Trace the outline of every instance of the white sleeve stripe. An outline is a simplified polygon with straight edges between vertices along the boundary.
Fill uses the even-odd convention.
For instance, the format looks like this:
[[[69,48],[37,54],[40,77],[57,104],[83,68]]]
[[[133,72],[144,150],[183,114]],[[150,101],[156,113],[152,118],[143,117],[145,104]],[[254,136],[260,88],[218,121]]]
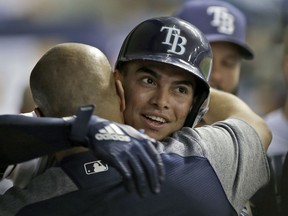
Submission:
[[[117,134],[121,134],[124,135],[124,134],[120,128],[114,124],[110,124],[111,128],[115,129],[114,130]]]

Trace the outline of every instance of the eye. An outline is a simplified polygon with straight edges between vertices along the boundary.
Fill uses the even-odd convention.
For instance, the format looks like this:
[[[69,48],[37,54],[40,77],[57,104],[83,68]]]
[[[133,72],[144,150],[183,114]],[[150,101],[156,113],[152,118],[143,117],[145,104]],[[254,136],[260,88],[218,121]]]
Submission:
[[[149,77],[146,77],[142,79],[143,82],[147,84],[155,84],[154,80]]]
[[[235,65],[235,62],[231,61],[223,61],[223,65],[226,67],[231,68],[235,67],[236,63]]]
[[[182,94],[188,94],[189,91],[188,90],[186,87],[180,86],[182,87],[178,87],[177,86],[176,91]]]
[[[238,66],[240,62],[239,58],[233,57],[235,58],[228,58],[223,61],[223,65],[228,68],[233,68],[237,67],[237,64]]]

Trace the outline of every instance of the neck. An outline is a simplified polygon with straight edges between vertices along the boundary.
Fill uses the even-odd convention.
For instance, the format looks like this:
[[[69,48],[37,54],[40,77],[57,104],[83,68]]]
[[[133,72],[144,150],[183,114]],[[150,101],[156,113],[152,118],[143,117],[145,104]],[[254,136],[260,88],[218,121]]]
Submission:
[[[75,154],[86,151],[88,151],[88,149],[84,147],[75,147],[65,150],[60,151],[55,153],[55,156],[58,162],[59,162],[64,158],[70,155]]]

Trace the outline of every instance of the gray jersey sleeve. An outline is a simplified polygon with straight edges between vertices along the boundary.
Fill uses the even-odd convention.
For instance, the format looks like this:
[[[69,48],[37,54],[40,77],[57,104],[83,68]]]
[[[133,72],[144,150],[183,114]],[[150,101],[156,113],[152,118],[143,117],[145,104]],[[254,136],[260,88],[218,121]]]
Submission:
[[[195,129],[189,128],[184,128],[180,131],[177,132],[163,142],[163,146],[159,146],[160,152],[171,152],[179,154],[183,156],[199,156],[207,158],[214,169],[230,202],[239,213],[245,204],[258,189],[267,183],[270,176],[266,155],[256,131],[248,124],[240,120],[234,119],[224,121],[219,122],[211,126],[200,127]]]
[[[56,167],[52,167],[42,174],[32,180],[24,190],[18,187],[13,187],[8,190],[4,195],[0,196],[0,215],[10,216],[14,215],[23,207],[29,204],[36,202],[56,196],[73,191],[78,189],[76,185],[72,181],[61,168]]]

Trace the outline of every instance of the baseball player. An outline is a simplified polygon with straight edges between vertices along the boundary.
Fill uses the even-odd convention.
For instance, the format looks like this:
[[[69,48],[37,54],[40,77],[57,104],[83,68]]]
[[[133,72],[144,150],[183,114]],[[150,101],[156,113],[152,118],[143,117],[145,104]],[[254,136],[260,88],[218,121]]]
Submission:
[[[213,54],[213,65],[211,75],[209,82],[212,87],[234,94],[237,94],[238,90],[239,81],[242,59],[249,60],[253,59],[254,57],[253,51],[246,41],[246,18],[242,11],[241,11],[233,5],[225,1],[213,0],[195,0],[191,1],[187,1],[181,5],[179,9],[172,15],[179,18],[180,18],[189,22],[197,27],[203,32],[210,43]]]
[[[266,183],[270,177],[265,152],[271,139],[270,131],[262,119],[257,115],[243,102],[233,95],[209,88],[208,81],[212,59],[209,43],[201,32],[196,28],[183,20],[171,17],[159,17],[146,20],[135,27],[128,35],[123,43],[116,65],[116,76],[122,82],[124,91],[130,90],[128,80],[132,82],[139,99],[149,101],[142,107],[137,105],[137,101],[133,100],[133,94],[125,93],[126,107],[124,113],[124,117],[130,114],[126,110],[132,111],[130,121],[137,120],[135,128],[142,129],[153,135],[153,128],[158,125],[159,137],[171,135],[156,144],[165,165],[166,180],[162,185],[160,193],[156,195],[149,192],[144,199],[131,193],[127,193],[121,185],[122,180],[112,168],[94,175],[84,174],[83,163],[87,164],[85,158],[91,158],[86,152],[71,156],[73,160],[67,157],[62,160],[61,166],[69,177],[71,182],[79,186],[79,190],[26,206],[17,215],[49,214],[70,215],[75,212],[79,215],[120,215],[148,215],[238,215],[245,204],[255,191]],[[92,150],[97,148],[96,134],[103,133],[104,128],[112,123],[108,121],[99,121],[97,117],[92,117],[92,123],[88,125],[87,144]],[[186,114],[184,121],[180,118],[175,120],[180,128],[184,125],[187,126],[173,134],[169,127],[175,128],[173,120],[162,116],[174,116],[178,117],[179,113],[172,114],[178,110],[175,95],[186,98],[186,94],[191,96],[190,100],[181,102]],[[212,125],[196,128],[192,128],[207,110],[209,94],[210,98],[209,110],[205,116],[205,120]],[[42,185],[44,178],[40,176],[34,179],[33,183]],[[65,133],[61,138],[65,144],[70,137]],[[96,167],[88,164],[86,171],[92,172]],[[102,141],[110,144],[111,140]],[[131,107],[137,108],[135,113]],[[58,119],[63,124],[64,120]],[[171,73],[171,67],[175,73]],[[190,106],[184,105],[188,102]],[[144,111],[150,109],[149,113]],[[46,173],[50,172],[49,168]]]
[[[52,48],[40,59],[31,72],[30,83],[34,99],[37,107],[33,113],[33,118],[26,116],[17,116],[12,122],[19,123],[16,119],[20,118],[20,125],[33,120],[38,117],[49,117],[70,116],[77,111],[78,107],[83,104],[97,104],[97,109],[94,113],[117,122],[123,122],[123,117],[121,113],[124,107],[123,94],[119,86],[115,84],[111,67],[105,55],[97,48],[82,44],[72,43],[66,43],[60,44]],[[21,138],[21,132],[15,139],[15,134],[8,130],[8,127],[3,124],[1,128],[7,130],[2,135],[3,141],[1,147],[1,165],[18,164],[12,167],[12,171],[7,173],[1,182],[1,186],[5,191],[14,185],[18,188],[25,188],[30,181],[36,176],[44,172],[47,168],[55,163],[55,156],[53,153],[57,151],[56,157],[58,161],[70,152],[82,152],[84,148],[73,148],[68,151],[58,152],[68,147],[66,146],[57,147],[58,142],[56,138],[58,133],[63,132],[63,128],[57,126],[53,132],[49,127],[39,127],[38,135],[44,134],[46,140],[51,142],[56,146],[54,147],[42,144],[32,145],[36,141],[30,136],[25,136]],[[155,177],[152,184],[159,188],[159,184],[158,179],[164,178],[161,172],[161,160],[153,146],[147,142],[146,148],[134,146],[136,152],[142,149],[142,153],[137,156],[126,159],[127,163],[132,160],[131,164],[136,164],[134,168],[117,162],[114,166],[120,168],[119,171],[123,174],[123,178],[127,180],[128,185],[132,183],[132,175],[129,170],[139,171],[142,167],[147,166],[145,169],[151,170]],[[140,186],[144,184],[142,175],[138,174],[137,180]],[[141,161],[147,161],[151,164],[137,164],[137,158],[141,158]],[[133,151],[128,148],[118,152],[123,154]],[[19,144],[18,148],[10,142],[13,138]],[[28,161],[27,160],[40,156],[46,156]],[[30,133],[28,127],[25,127],[26,133]],[[48,164],[46,159],[50,159],[51,163]],[[10,119],[7,124],[12,126]],[[159,165],[154,163],[159,159]],[[32,128],[30,132],[35,133]],[[82,128],[76,128],[78,131]],[[117,161],[117,157],[113,160]],[[24,161],[28,162],[20,163]]]

